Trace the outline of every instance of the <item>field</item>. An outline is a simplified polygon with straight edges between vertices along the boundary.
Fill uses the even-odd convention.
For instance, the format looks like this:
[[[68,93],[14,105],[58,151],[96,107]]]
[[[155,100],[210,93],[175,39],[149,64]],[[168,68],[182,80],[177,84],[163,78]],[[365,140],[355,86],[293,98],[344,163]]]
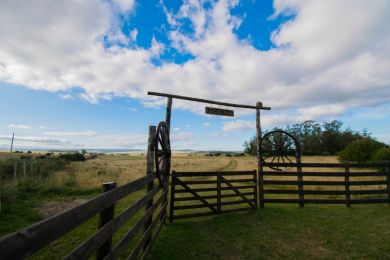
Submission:
[[[390,231],[388,227],[390,220],[390,207],[386,205],[365,205],[348,208],[344,206],[309,206],[301,210],[295,205],[266,205],[265,209],[241,213],[177,221],[164,227],[150,257],[152,259],[202,259],[206,258],[223,259],[301,258],[390,258]],[[28,176],[13,189],[8,182],[5,196],[9,203],[4,206],[0,219],[0,236],[9,233],[82,202],[100,193],[101,182],[114,181],[120,185],[145,175],[146,156],[141,154],[109,154],[83,162],[73,162],[63,169],[37,181]],[[229,157],[223,156],[211,157],[200,154],[183,154],[174,154],[172,169],[178,171],[194,171],[251,170],[256,169],[256,159],[252,157]],[[42,250],[34,257],[40,259],[57,258],[63,255],[96,230],[97,218],[93,218],[69,234],[55,242],[49,248]],[[335,157],[305,157],[302,162],[337,162]],[[116,207],[117,214],[143,193],[122,200]],[[137,219],[137,215],[114,236],[114,241]]]

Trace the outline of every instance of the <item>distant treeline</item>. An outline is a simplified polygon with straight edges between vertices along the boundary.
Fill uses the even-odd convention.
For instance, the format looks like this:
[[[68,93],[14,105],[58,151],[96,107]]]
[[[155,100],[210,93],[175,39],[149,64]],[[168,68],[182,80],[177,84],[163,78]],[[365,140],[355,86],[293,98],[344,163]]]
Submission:
[[[335,155],[346,148],[350,144],[358,140],[369,140],[373,142],[377,142],[365,128],[363,131],[355,131],[349,128],[342,129],[343,124],[341,121],[335,120],[328,122],[319,123],[313,120],[309,120],[302,123],[289,125],[282,129],[293,135],[298,140],[301,145],[301,151],[302,155]],[[255,136],[244,143],[244,152],[249,154],[256,155],[256,138]]]

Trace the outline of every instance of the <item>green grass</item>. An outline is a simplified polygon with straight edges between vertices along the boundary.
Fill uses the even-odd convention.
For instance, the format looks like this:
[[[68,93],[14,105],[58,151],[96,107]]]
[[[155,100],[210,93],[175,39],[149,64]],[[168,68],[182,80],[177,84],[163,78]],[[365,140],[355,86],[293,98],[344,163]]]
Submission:
[[[308,207],[304,209],[279,205],[244,213],[185,220],[179,220],[164,227],[150,255],[150,259],[265,259],[276,258],[299,259],[312,258],[345,259],[353,258],[390,259],[390,207],[386,205],[376,206],[356,206],[352,208],[333,206],[326,207],[322,206]]]

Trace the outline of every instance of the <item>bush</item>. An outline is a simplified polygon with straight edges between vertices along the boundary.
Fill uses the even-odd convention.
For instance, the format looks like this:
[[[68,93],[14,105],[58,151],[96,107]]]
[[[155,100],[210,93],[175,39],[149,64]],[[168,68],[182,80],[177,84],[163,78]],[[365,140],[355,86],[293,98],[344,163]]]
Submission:
[[[3,177],[3,173],[5,175],[12,175],[12,174],[14,170],[14,160],[12,159],[3,159],[5,160],[0,160],[0,173]]]
[[[70,153],[62,154],[58,157],[62,159],[63,159],[67,161],[85,161],[86,159],[84,155],[80,153],[76,152],[74,153]]]
[[[371,161],[376,162],[390,161],[390,147],[383,147],[377,150],[376,150],[371,159]]]
[[[386,147],[386,145],[373,139],[369,138],[367,138],[363,139],[357,140],[351,143],[343,150],[338,153],[339,160],[342,161],[363,162],[367,162],[372,160],[373,155],[380,149]]]

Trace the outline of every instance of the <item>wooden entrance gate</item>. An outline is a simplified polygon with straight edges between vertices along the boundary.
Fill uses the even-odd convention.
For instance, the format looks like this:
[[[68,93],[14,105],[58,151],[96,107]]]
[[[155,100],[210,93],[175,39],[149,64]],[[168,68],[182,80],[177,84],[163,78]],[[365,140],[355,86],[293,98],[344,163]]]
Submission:
[[[170,220],[187,218],[221,214],[258,208],[257,191],[257,177],[256,170],[251,171],[207,172],[172,172],[171,187]]]

